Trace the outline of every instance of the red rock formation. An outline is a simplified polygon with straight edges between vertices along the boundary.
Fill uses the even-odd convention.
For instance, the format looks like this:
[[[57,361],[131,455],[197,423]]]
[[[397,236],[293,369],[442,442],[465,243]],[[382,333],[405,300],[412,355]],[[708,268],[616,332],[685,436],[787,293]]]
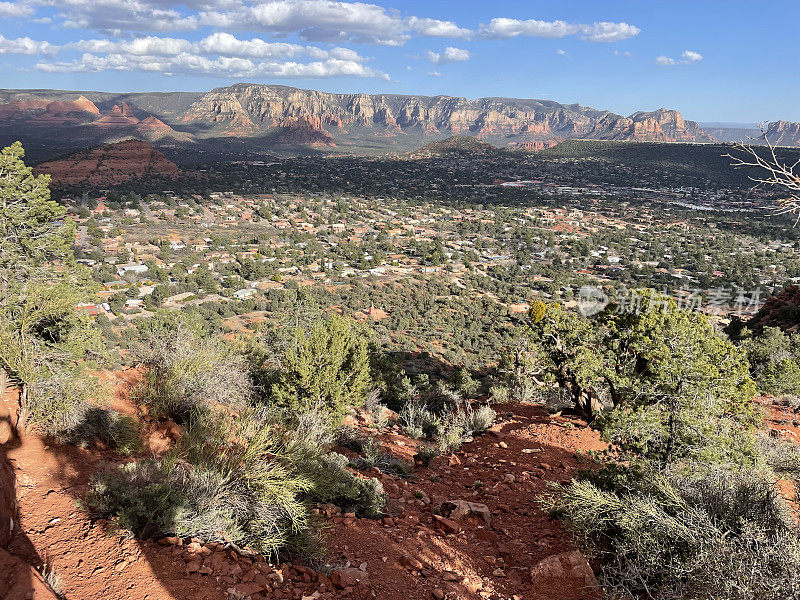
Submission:
[[[276,145],[283,146],[296,146],[300,145],[319,146],[335,146],[333,138],[322,126],[322,120],[318,117],[310,118],[289,118],[282,120],[279,126],[283,129],[273,140]]]
[[[509,145],[509,148],[519,150],[534,152],[538,152],[542,150],[556,146],[563,140],[556,138],[553,139],[541,140],[513,143]]]
[[[100,112],[95,104],[83,96],[79,96],[75,101],[24,100],[0,105],[0,119],[6,119],[10,120],[25,119],[36,125],[65,125],[85,123],[94,119]]]
[[[784,121],[776,121],[768,124],[766,134],[769,141],[774,145],[789,146],[800,146],[800,123]]]
[[[137,140],[125,141],[79,152],[65,158],[42,163],[35,168],[36,173],[46,173],[51,175],[54,186],[75,185],[105,186],[148,175],[172,177],[179,174],[179,168],[146,142]]]
[[[139,123],[139,119],[134,116],[130,107],[127,103],[123,102],[112,108],[110,112],[102,116],[98,119],[94,121],[93,125],[103,129],[111,129],[131,126]]]

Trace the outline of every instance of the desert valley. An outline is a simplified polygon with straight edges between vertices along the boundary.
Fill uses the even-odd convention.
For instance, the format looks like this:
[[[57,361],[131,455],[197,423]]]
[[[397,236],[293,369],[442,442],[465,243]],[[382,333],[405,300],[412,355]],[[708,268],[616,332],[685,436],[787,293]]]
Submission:
[[[778,21],[747,5],[723,10],[672,0],[661,8],[618,3],[410,3],[406,6],[339,0],[227,0],[221,3],[9,0],[0,11],[0,235],[0,600],[800,600],[800,126],[794,81],[775,65],[791,59],[795,7],[786,2]]]

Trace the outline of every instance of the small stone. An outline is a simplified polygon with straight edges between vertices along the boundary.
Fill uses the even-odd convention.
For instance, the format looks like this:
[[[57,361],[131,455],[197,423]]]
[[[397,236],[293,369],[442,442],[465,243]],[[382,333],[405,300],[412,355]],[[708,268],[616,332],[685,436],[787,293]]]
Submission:
[[[402,555],[400,562],[401,566],[402,566],[408,570],[421,570],[423,567],[422,563],[418,560],[408,555]]]
[[[444,600],[445,596],[444,592],[440,589],[436,588],[438,589],[434,589],[432,593],[433,597],[437,600]]]
[[[200,561],[196,559],[193,559],[186,564],[186,569],[188,573],[191,573],[198,572],[201,566]]]
[[[183,544],[183,540],[178,537],[165,537],[158,540],[158,544],[164,546],[180,546]]]
[[[461,531],[461,526],[453,520],[443,517],[439,515],[434,515],[435,522],[441,529],[448,533],[454,534]]]

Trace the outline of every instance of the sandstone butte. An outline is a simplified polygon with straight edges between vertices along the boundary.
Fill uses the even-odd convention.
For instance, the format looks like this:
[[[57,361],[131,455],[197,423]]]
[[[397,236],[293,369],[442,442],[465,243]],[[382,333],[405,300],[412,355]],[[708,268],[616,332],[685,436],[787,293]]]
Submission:
[[[179,168],[148,143],[140,140],[126,140],[117,143],[77,152],[66,157],[38,164],[34,170],[36,174],[45,173],[51,175],[54,186],[64,186],[82,184],[87,185],[104,186],[150,175],[173,177],[179,174]]]

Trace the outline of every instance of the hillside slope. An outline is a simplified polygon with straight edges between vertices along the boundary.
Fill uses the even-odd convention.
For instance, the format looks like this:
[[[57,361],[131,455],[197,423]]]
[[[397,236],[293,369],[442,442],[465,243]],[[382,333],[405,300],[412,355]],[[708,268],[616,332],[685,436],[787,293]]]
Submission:
[[[45,173],[51,175],[53,186],[60,187],[74,185],[108,186],[125,181],[146,176],[157,176],[172,177],[178,175],[179,169],[174,163],[165,158],[163,154],[146,142],[137,140],[128,140],[74,153],[68,156],[39,164],[35,169],[36,174]]]

